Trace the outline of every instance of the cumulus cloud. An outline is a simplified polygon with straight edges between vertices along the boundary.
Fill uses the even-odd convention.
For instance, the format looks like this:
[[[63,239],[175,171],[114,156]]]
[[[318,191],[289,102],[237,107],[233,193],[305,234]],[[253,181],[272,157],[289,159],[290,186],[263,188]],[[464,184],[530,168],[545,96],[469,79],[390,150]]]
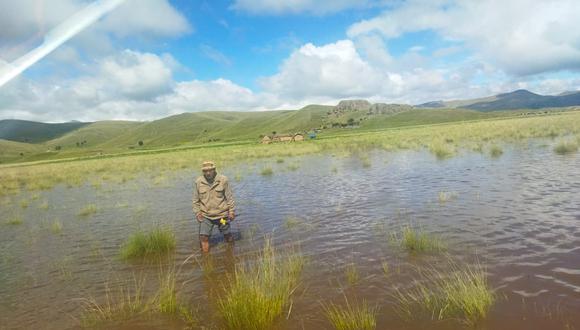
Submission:
[[[447,0],[428,1],[424,0],[410,0],[391,10],[386,11],[379,16],[353,24],[348,30],[349,37],[354,38],[371,33],[379,33],[389,39],[398,37],[410,32],[429,30],[434,30],[444,38],[462,42],[484,59],[496,65],[506,72],[515,75],[528,75],[561,70],[580,70],[580,32],[577,15],[580,11],[580,2],[575,0],[555,0],[551,1],[517,0],[510,1],[488,0],[477,1]]]
[[[339,0],[327,1],[305,0],[289,0],[285,1],[273,0],[235,0],[231,8],[238,11],[246,12],[252,14],[272,14],[274,15],[287,14],[308,13],[320,15],[338,12],[347,9],[358,8],[362,8],[379,5],[383,1],[363,0]]]
[[[380,92],[383,87],[391,83],[389,76],[375,69],[361,58],[351,40],[342,40],[318,47],[310,43],[304,45],[292,53],[289,58],[285,60],[278,73],[272,76],[260,79],[261,86],[268,91],[286,97],[297,99],[311,97],[321,97],[336,98],[357,96],[362,97],[368,97]]]

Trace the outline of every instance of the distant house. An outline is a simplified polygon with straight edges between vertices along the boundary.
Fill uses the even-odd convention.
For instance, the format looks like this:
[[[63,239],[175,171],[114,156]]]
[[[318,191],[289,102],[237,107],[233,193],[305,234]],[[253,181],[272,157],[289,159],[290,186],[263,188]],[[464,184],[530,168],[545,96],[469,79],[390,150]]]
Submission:
[[[300,133],[295,133],[297,134],[278,134],[270,136],[267,135],[263,137],[262,136],[261,143],[265,144],[269,144],[275,142],[285,142],[300,141],[304,141],[305,139],[304,135]]]
[[[278,137],[280,142],[289,142],[293,141],[293,135],[289,134],[285,134],[283,135],[279,135]]]
[[[266,144],[268,144],[272,142],[272,138],[269,136],[266,135],[262,138],[261,143]]]

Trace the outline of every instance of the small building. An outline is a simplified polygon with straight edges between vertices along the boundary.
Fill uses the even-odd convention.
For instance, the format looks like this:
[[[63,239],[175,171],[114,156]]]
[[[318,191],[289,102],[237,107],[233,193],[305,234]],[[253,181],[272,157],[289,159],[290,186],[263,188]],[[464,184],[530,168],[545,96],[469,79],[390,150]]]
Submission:
[[[266,135],[262,138],[261,143],[266,144],[268,144],[272,142],[272,138],[270,136]]]
[[[293,137],[293,135],[289,134],[285,134],[283,135],[279,135],[279,141],[282,142],[290,142],[294,140]]]
[[[304,135],[299,133],[297,134],[295,134],[293,138],[294,141],[304,141]]]

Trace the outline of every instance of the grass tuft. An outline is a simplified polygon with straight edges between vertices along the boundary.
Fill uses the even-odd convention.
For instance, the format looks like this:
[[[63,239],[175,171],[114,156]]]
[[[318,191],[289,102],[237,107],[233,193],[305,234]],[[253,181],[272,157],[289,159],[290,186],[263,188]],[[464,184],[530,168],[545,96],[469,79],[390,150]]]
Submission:
[[[429,252],[440,252],[446,250],[446,244],[438,237],[427,233],[420,229],[415,229],[410,226],[405,226],[400,234],[396,233],[392,235],[393,239],[397,241],[403,248],[409,251],[414,253]]]
[[[567,141],[563,140],[565,141],[560,141],[554,148],[554,152],[561,155],[573,153],[578,151],[578,145],[579,144],[574,141]]]
[[[62,232],[63,226],[62,222],[59,220],[54,220],[50,228],[52,233],[55,234],[59,234]]]
[[[270,167],[265,167],[261,170],[260,174],[264,176],[270,176],[274,174],[272,173],[274,173],[272,168]]]
[[[97,208],[95,204],[88,204],[79,211],[78,216],[85,217],[96,213],[97,212]]]
[[[503,151],[501,147],[497,145],[492,145],[490,148],[490,156],[494,158],[496,158],[500,157],[503,153]]]
[[[352,285],[356,284],[359,280],[360,279],[360,275],[356,266],[354,263],[349,263],[346,267],[345,271],[345,275],[348,283]]]
[[[441,320],[453,318],[462,320],[471,325],[486,317],[495,300],[495,295],[487,283],[487,277],[485,271],[481,265],[460,267],[452,263],[450,267],[450,274],[444,274],[434,268],[427,270],[424,274],[427,281],[420,282],[412,289],[406,292],[396,290],[395,297],[398,303],[398,311],[408,319],[419,315],[424,315],[436,320]]]
[[[176,242],[174,233],[170,229],[157,228],[152,231],[147,233],[140,231],[133,234],[121,248],[120,253],[121,258],[126,260],[131,259],[163,255],[174,250]]]
[[[346,300],[346,306],[342,307],[334,304],[328,306],[324,306],[324,311],[327,318],[335,329],[340,330],[371,330],[376,328],[376,316],[377,312],[376,307],[370,307],[365,301],[360,305],[354,306],[348,302],[350,301]]]
[[[441,160],[444,159],[451,157],[454,155],[454,150],[447,144],[435,142],[434,142],[429,145],[429,151],[435,155],[437,159]]]
[[[238,266],[233,277],[229,282],[230,287],[225,290],[225,295],[218,300],[218,309],[224,320],[225,327],[229,329],[270,329],[288,306],[292,295],[298,284],[298,280],[305,260],[298,253],[284,256],[278,255],[272,246],[271,240],[266,240],[259,259],[253,264],[243,264]]]
[[[18,216],[14,216],[6,221],[6,224],[9,225],[21,225],[23,222],[22,218]]]

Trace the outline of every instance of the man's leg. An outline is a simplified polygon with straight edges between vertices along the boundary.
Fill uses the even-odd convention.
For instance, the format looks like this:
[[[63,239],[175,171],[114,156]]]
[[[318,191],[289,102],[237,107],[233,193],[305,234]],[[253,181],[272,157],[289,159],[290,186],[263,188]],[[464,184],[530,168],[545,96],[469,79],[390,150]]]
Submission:
[[[206,219],[204,219],[199,225],[199,235],[200,245],[202,252],[207,253],[209,252],[209,238],[211,234],[214,225],[213,224],[210,220]]]
[[[220,231],[224,236],[224,240],[229,243],[233,243],[234,241],[234,239],[230,229],[230,224],[229,222],[224,225],[219,224],[218,228]]]
[[[200,235],[199,237],[200,241],[200,245],[202,252],[207,253],[209,252],[209,236],[204,235]]]

